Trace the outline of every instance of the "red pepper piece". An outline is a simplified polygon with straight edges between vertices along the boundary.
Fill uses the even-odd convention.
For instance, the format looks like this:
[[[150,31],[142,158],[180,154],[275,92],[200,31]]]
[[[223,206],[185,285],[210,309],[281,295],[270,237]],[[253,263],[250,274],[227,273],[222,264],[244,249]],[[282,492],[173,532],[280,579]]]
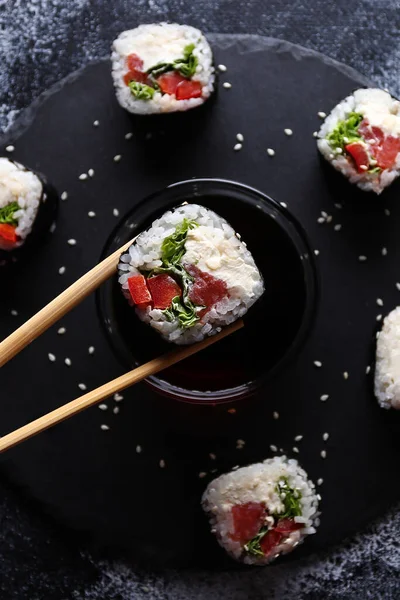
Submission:
[[[146,280],[142,274],[132,276],[128,280],[128,285],[132,300],[134,304],[148,304],[151,300],[151,296],[146,283]]]
[[[15,244],[17,241],[16,227],[12,225],[8,224],[0,224],[0,238],[5,241],[10,243],[11,244]]]
[[[397,155],[400,151],[400,139],[392,136],[389,136],[384,139],[382,146],[375,151],[375,157],[377,161],[377,166],[383,169],[387,169],[392,167],[394,165]]]
[[[175,92],[177,100],[182,100],[201,97],[202,93],[202,84],[198,81],[192,81],[186,80],[178,84]]]
[[[366,144],[362,142],[354,142],[345,146],[346,151],[353,159],[355,163],[358,172],[363,173],[368,170],[370,164],[370,160]]]
[[[137,54],[133,53],[129,55],[128,54],[126,61],[127,66],[130,71],[142,71],[143,67],[143,61]]]
[[[304,524],[300,523],[296,523],[293,518],[286,518],[279,520],[274,530],[280,533],[289,533],[296,530],[300,529],[304,527]]]
[[[264,537],[260,540],[260,547],[266,556],[279,544],[282,538],[282,534],[275,529],[272,529],[266,533]]]
[[[264,505],[260,503],[250,502],[242,504],[236,505],[232,507],[232,514],[234,531],[230,536],[232,540],[238,541],[243,544],[247,543],[250,540],[257,535],[263,523],[266,513]]]
[[[164,273],[147,279],[147,284],[150,291],[154,307],[154,308],[163,310],[170,307],[173,299],[178,296],[181,297],[182,293],[181,289],[177,282],[172,277],[165,273]]]
[[[143,60],[137,55],[133,53],[133,54],[128,55],[126,61],[128,72],[122,77],[126,85],[133,81],[148,84],[148,78],[146,73],[142,71],[143,65]]]
[[[178,85],[186,81],[187,81],[179,72],[173,71],[164,74],[157,78],[157,82],[160,87],[161,91],[165,94],[175,94],[177,90]]]

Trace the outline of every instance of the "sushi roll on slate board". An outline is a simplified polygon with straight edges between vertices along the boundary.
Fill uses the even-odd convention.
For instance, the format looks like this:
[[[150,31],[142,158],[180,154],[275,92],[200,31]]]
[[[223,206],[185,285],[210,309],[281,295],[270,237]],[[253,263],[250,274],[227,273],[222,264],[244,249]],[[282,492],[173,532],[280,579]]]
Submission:
[[[33,242],[38,241],[55,221],[58,198],[56,192],[46,181],[44,177],[9,159],[0,157],[0,266],[6,265],[17,259],[18,255],[27,247],[31,248]]]
[[[132,113],[140,115],[184,111],[201,105],[209,98],[213,91],[215,78],[211,48],[201,31],[189,26],[174,24],[161,23],[157,24],[142,25],[134,29],[122,32],[114,42],[112,48],[112,74],[118,101],[122,107]]]
[[[338,104],[326,118],[318,133],[318,147],[323,156],[352,183],[365,191],[372,191],[379,194],[395,180],[400,175],[400,102],[391,97],[389,93],[379,89],[366,88],[357,90]]]
[[[397,307],[387,315],[384,320],[382,328],[377,337],[376,357],[375,370],[375,395],[380,406],[387,409],[392,408],[400,410],[400,307]]]
[[[318,503],[319,497],[315,492],[315,487],[296,460],[280,456],[230,472],[221,476],[210,482],[203,495],[202,502],[203,509],[209,517],[212,529],[220,545],[235,559],[246,564],[255,565],[264,565],[269,563],[280,555],[291,552],[308,535],[315,533],[319,522]]]
[[[135,308],[138,316],[161,334],[165,340],[179,344],[191,344],[216,333],[224,326],[243,316],[264,291],[263,279],[248,249],[225,219],[205,207],[194,204],[184,204],[166,213],[154,222],[148,230],[140,234],[127,252],[122,255],[118,266],[119,280],[124,295]]]

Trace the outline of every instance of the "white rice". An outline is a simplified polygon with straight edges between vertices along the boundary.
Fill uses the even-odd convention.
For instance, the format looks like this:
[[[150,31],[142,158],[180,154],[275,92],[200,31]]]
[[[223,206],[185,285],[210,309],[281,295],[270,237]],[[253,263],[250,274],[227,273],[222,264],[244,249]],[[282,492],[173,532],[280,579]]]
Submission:
[[[231,323],[244,315],[247,311],[262,294],[264,290],[263,280],[251,254],[227,221],[212,211],[202,206],[194,204],[185,204],[165,214],[154,222],[148,230],[139,235],[127,253],[122,255],[118,267],[120,284],[126,298],[130,300],[128,285],[128,279],[140,271],[148,271],[161,266],[161,246],[164,239],[174,233],[177,225],[185,218],[195,220],[199,226],[188,232],[185,248],[186,252],[181,262],[195,264],[200,269],[225,282],[227,286],[227,296],[218,302],[193,326],[187,329],[181,329],[177,318],[170,322],[162,310],[149,308],[136,310],[139,317],[159,332],[167,341],[179,344],[190,344],[201,340],[205,337],[217,333],[222,327]]]
[[[378,127],[388,135],[400,137],[400,102],[392,98],[389,93],[379,89],[359,89],[338,104],[325,119],[318,133],[318,147],[325,159],[332,164],[334,168],[341,172],[350,182],[355,184],[364,191],[371,191],[379,194],[400,175],[400,152],[398,153],[393,167],[374,174],[366,172],[361,174],[357,171],[351,158],[339,153],[331,146],[326,138],[335,128],[339,121],[346,120],[351,112],[360,113],[369,121],[370,125]]]
[[[259,463],[250,465],[223,475],[210,482],[202,497],[203,508],[209,517],[212,530],[215,534],[220,545],[235,559],[247,564],[264,565],[275,559],[278,555],[289,553],[308,535],[315,533],[319,522],[318,503],[318,497],[315,491],[315,485],[308,479],[308,475],[299,465],[295,459],[289,459],[285,456],[278,456]],[[264,503],[269,515],[278,514],[284,512],[284,507],[281,496],[277,491],[277,485],[282,477],[287,477],[289,486],[301,493],[300,504],[302,515],[294,518],[295,522],[304,524],[303,528],[291,532],[269,553],[263,556],[255,556],[247,553],[244,549],[242,543],[231,538],[234,531],[232,508],[236,505],[250,502]],[[267,516],[267,520],[272,517]]]
[[[188,110],[204,103],[213,92],[215,79],[212,52],[206,39],[200,30],[189,26],[176,24],[161,23],[142,25],[134,29],[122,32],[112,45],[112,73],[118,101],[122,107],[132,113],[140,115],[158,113],[164,113]],[[184,49],[188,44],[195,44],[194,55],[199,59],[196,71],[191,80],[198,81],[202,84],[202,97],[183,100],[177,100],[174,94],[162,94],[156,90],[151,100],[138,100],[133,95],[123,79],[127,71],[126,59],[132,53],[136,54],[144,61],[143,72],[161,62],[170,62],[182,58]]]
[[[397,307],[387,315],[383,322],[382,329],[377,339],[375,374],[375,394],[380,406],[387,409],[392,408],[400,410],[400,307]]]
[[[12,161],[6,158],[0,158],[0,209],[3,208],[13,202],[17,202],[20,208],[13,214],[18,223],[16,230],[18,241],[14,247],[18,247],[22,245],[31,231],[38,212],[43,192],[43,186],[38,176],[20,164]]]

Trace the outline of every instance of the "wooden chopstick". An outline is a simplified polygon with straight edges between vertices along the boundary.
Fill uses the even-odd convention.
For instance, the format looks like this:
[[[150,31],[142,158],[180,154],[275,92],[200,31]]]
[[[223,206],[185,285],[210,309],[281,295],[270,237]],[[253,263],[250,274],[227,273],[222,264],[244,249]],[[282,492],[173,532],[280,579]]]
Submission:
[[[129,248],[133,241],[133,239],[94,267],[27,321],[20,327],[0,343],[0,367],[6,363],[56,322],[63,316],[77,305],[105,281],[117,271],[118,260],[122,252]]]
[[[150,361],[111,381],[83,395],[6,435],[0,439],[0,453],[1,453],[74,415],[116,393],[192,355],[213,344],[243,327],[244,322],[240,319],[228,326],[219,333],[190,346],[186,346]]]

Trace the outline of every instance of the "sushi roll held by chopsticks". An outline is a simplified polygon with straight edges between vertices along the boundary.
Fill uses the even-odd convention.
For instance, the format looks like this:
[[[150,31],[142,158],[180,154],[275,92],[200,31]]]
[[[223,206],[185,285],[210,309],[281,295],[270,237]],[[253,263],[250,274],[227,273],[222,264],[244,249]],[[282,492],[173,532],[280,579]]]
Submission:
[[[288,459],[284,456],[278,456],[260,463],[250,465],[223,475],[210,482],[203,495],[202,506],[210,520],[212,531],[216,536],[219,543],[232,558],[249,565],[266,565],[282,554],[286,554],[290,552],[309,535],[315,533],[319,522],[318,503],[319,497],[316,493],[314,485],[295,459]]]
[[[338,104],[326,118],[320,129],[317,142],[319,150],[329,163],[352,183],[356,184],[359,188],[365,191],[372,191],[379,194],[395,180],[400,175],[400,102],[391,97],[388,92],[378,89],[359,89]]]
[[[119,281],[124,295],[135,309],[139,318],[159,332],[166,341],[182,344],[192,344],[220,331],[225,326],[242,317],[264,292],[263,279],[249,250],[226,220],[204,206],[193,204],[185,204],[167,212],[152,223],[151,227],[139,235],[128,251],[122,254],[118,267]]]
[[[200,30],[184,25],[162,23],[142,25],[134,29],[122,32],[114,42],[112,48],[112,74],[118,102],[124,108],[130,112],[139,115],[185,111],[203,104],[213,92],[215,79],[212,52],[206,39]]]

